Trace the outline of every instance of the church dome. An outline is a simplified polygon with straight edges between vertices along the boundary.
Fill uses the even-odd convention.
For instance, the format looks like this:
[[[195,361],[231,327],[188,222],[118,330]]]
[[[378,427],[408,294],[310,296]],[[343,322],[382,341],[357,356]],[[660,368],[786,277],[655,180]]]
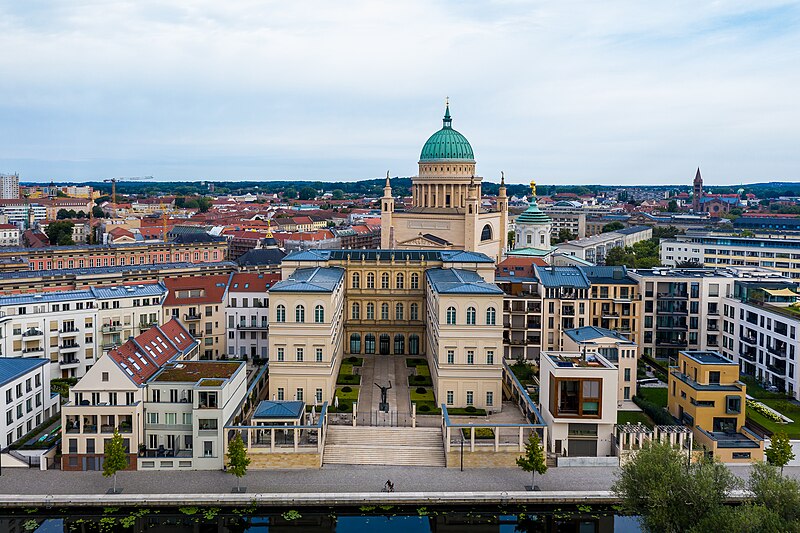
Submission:
[[[472,148],[468,140],[460,133],[452,128],[452,121],[449,110],[449,105],[447,105],[445,114],[443,120],[443,128],[431,135],[423,146],[420,157],[420,162],[427,161],[452,160],[466,162],[474,162],[474,156]]]

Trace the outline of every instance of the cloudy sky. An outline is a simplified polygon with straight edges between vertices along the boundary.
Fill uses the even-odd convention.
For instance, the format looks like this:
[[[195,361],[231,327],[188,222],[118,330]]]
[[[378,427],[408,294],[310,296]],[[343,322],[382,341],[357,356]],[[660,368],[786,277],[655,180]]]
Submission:
[[[762,1],[514,1],[290,1],[178,0],[90,1],[4,0],[0,10],[0,173],[19,172],[22,180],[82,180],[116,176],[154,175],[159,180],[220,179],[364,179],[386,174],[414,175],[421,145],[440,126],[445,96],[449,96],[455,125],[473,144],[480,174],[495,182],[502,169],[510,182],[633,184],[690,183],[699,164],[707,184],[800,179],[800,6],[797,2]]]

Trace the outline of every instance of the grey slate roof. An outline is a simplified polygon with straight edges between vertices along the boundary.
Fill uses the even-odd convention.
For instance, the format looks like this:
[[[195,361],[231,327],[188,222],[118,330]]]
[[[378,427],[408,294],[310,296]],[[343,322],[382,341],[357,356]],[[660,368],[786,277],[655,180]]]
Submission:
[[[262,400],[258,405],[253,416],[254,419],[299,419],[303,412],[305,407],[305,402],[301,401],[278,401]]]
[[[237,264],[241,266],[279,265],[287,253],[277,248],[267,248],[265,249],[252,249],[236,259]]]
[[[86,290],[56,291],[31,294],[24,294],[0,297],[0,306],[32,304],[47,302],[52,303],[56,302],[80,300],[107,299],[126,297],[145,297],[152,296],[161,297],[168,292],[162,282],[152,284],[124,286],[100,287],[93,287]]]
[[[535,272],[542,285],[546,287],[555,287],[590,288],[590,282],[582,270],[578,267],[564,266],[553,266],[543,267],[535,264]]]
[[[472,271],[451,268],[447,269],[440,269],[439,268],[426,270],[426,275],[432,286],[433,290],[441,294],[503,294],[502,290],[494,284],[486,282],[480,275]]]
[[[314,268],[301,268],[296,270],[285,280],[280,281],[274,284],[269,290],[270,293],[279,292],[316,292],[325,293],[332,292],[342,280],[344,276],[344,269],[336,267],[318,267]]]
[[[582,270],[591,283],[606,284],[626,284],[635,285],[638,283],[627,276],[627,269],[624,265],[618,266],[581,266],[576,267]]]
[[[228,261],[221,261],[219,262],[199,263],[179,262],[124,266],[92,267],[69,269],[29,270],[6,272],[0,272],[0,280],[58,277],[81,275],[99,275],[119,272],[130,273],[188,268],[207,266],[220,266],[235,267],[235,263]]]
[[[615,331],[605,328],[594,326],[587,326],[583,327],[565,330],[565,334],[575,341],[578,342],[586,342],[601,338],[608,337],[614,338],[621,342],[632,344],[635,344],[625,337]]]
[[[4,385],[25,374],[33,370],[50,362],[48,359],[15,357],[13,358],[0,358],[0,386]]]

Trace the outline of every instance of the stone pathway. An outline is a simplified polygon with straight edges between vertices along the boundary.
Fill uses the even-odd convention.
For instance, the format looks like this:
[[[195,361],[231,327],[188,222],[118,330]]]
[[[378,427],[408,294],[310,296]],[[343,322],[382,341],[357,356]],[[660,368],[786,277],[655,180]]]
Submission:
[[[365,355],[361,372],[361,385],[358,404],[358,414],[361,420],[369,420],[374,412],[379,411],[381,396],[381,392],[376,383],[386,388],[391,381],[392,388],[387,391],[387,399],[390,411],[410,414],[411,410],[407,379],[408,373],[405,357],[389,355],[385,356],[379,355]]]

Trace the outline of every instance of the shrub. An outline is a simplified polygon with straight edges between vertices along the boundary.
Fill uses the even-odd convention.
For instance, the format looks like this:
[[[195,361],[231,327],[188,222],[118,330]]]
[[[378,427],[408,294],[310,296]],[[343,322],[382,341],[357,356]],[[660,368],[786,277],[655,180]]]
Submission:
[[[427,391],[428,390],[423,387],[417,387],[416,389],[416,393],[419,394],[425,394]]]
[[[477,411],[477,409],[473,406],[467,406],[465,409],[465,411],[469,413],[473,413]]]
[[[653,421],[657,425],[676,425],[674,418],[665,409],[658,405],[642,398],[638,396],[634,396],[633,399],[634,403],[640,407]]]
[[[347,362],[351,363],[352,364],[358,362],[358,358],[353,356],[347,358]]]
[[[423,412],[427,412],[431,410],[431,408],[427,405],[420,405],[417,409],[418,411]]]
[[[344,386],[346,387],[342,387],[341,390],[342,392],[347,393],[352,392],[352,388],[348,386]]]

